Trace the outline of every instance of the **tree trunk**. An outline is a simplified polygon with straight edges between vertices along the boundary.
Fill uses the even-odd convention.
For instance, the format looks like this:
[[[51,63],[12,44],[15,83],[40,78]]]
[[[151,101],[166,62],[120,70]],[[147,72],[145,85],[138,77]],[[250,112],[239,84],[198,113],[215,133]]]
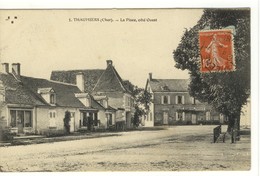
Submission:
[[[240,138],[240,112],[237,116],[237,139],[239,142]]]
[[[228,127],[227,132],[230,133],[231,133],[231,132],[234,127],[235,119],[234,121],[234,116],[232,115],[228,117]]]
[[[228,133],[230,133],[232,137],[232,143],[235,143],[235,141],[239,141],[240,139],[240,112],[241,111],[237,112],[231,115],[228,122]]]

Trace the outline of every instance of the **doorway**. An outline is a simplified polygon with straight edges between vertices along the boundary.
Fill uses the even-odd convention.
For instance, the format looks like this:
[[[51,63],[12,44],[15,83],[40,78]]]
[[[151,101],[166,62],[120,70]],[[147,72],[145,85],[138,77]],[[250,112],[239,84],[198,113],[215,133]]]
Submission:
[[[163,112],[163,123],[164,125],[168,125],[168,122],[169,116],[168,112]]]
[[[197,123],[197,119],[196,114],[192,114],[192,124],[196,124]]]

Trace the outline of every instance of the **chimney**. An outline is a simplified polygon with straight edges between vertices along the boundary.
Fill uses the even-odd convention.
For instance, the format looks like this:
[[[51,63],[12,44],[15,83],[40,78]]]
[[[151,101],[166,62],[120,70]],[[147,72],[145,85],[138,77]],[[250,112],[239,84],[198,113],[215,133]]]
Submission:
[[[2,63],[2,72],[8,74],[9,72],[9,63]]]
[[[12,73],[17,76],[20,76],[21,72],[20,67],[20,63],[13,63],[12,66]]]
[[[153,80],[152,79],[152,73],[149,73],[149,81]]]
[[[106,60],[107,64],[107,66],[114,64],[113,63],[113,61],[111,60]]]
[[[76,83],[77,87],[82,91],[80,92],[84,92],[84,86],[85,88],[84,84],[85,84],[84,78],[84,74],[81,72],[80,72],[76,74]]]

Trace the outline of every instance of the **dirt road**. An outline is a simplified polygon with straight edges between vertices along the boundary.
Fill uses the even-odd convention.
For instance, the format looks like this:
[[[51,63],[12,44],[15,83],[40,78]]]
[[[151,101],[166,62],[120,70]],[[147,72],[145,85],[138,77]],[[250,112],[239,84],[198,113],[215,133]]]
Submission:
[[[212,144],[212,130],[214,126],[180,126],[169,128],[164,130],[152,131],[143,131],[121,132],[119,136],[79,140],[62,142],[39,144],[20,146],[0,147],[0,166],[2,171],[186,171],[209,170],[250,170],[250,135],[242,136],[241,140],[235,144],[230,144],[230,142]]]

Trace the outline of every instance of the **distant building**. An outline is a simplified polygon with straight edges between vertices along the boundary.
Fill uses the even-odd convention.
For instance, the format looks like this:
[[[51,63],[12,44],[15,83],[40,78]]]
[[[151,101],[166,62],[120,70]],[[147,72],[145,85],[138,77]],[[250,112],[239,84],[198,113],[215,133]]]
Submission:
[[[206,103],[202,103],[197,100],[189,95],[188,89],[189,79],[155,79],[152,77],[152,73],[150,73],[146,85],[146,90],[152,94],[152,102],[150,106],[150,110],[146,117],[144,121],[145,126],[168,125],[175,125],[210,124],[221,124],[226,123],[227,119],[222,115],[213,110],[211,106]]]
[[[132,88],[131,83],[127,80],[122,80],[122,79],[114,67],[112,60],[107,60],[107,68],[103,70],[99,69],[87,70],[89,69],[81,70],[55,71],[52,71],[51,80],[63,82],[73,84],[77,84],[81,91],[86,92],[92,95],[94,99],[104,106],[104,102],[108,102],[108,106],[112,109],[116,110],[116,116],[110,117],[109,124],[112,128],[114,125],[116,129],[132,128],[132,120],[134,113],[134,106],[133,104],[134,100],[132,94]]]
[[[250,128],[251,126],[251,98],[249,95],[249,99],[248,97],[246,104],[242,106],[240,117],[240,125],[241,127]]]

